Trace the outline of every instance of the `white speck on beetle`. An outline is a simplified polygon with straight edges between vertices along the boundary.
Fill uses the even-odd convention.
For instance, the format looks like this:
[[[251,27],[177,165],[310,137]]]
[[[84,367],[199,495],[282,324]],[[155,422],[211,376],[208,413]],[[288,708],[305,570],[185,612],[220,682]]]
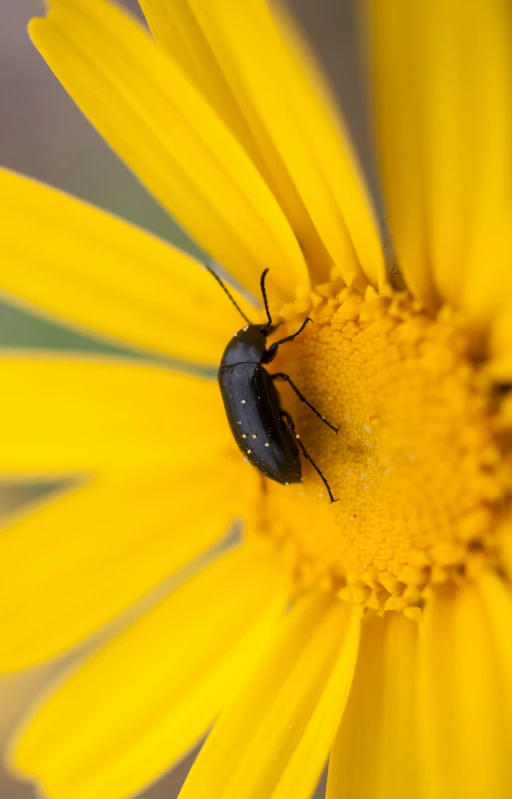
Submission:
[[[247,438],[247,435],[246,434],[242,434],[242,438],[245,439]]]
[[[287,482],[285,482],[285,486],[288,486],[290,484]]]
[[[300,439],[300,435],[298,434],[296,434],[296,439]]]
[[[248,462],[248,458],[246,457],[243,458],[244,462]]]
[[[235,332],[233,337],[237,337],[237,332]]]
[[[269,447],[270,446],[268,442],[266,442],[265,445],[265,447]]]
[[[244,333],[245,332],[248,330],[248,326],[245,326],[243,329]]]
[[[239,421],[238,419],[237,424],[241,425],[241,423],[242,423],[240,419]]]
[[[246,404],[246,400],[244,399],[242,399],[241,402],[242,404]]]
[[[247,454],[251,454],[251,450],[249,448],[247,451]]]
[[[258,435],[257,437],[257,434],[252,434],[252,438],[255,439],[257,439]]]
[[[326,419],[326,417],[325,416],[320,417],[323,418],[321,419],[325,421]]]
[[[370,425],[363,425],[363,430],[368,433],[371,433],[372,431],[372,429]]]

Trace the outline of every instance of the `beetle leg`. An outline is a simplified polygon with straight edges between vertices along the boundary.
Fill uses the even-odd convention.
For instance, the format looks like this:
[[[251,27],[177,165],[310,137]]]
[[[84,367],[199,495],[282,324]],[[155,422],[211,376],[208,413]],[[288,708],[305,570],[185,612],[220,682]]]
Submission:
[[[311,464],[323,482],[327,490],[330,500],[330,504],[339,501],[339,498],[335,500],[327,480],[319,468],[309,454],[300,437],[296,435],[297,444],[298,444],[304,456]],[[295,426],[291,416],[287,411],[281,410],[282,415],[286,420],[291,431],[295,434]]]
[[[268,363],[272,361],[277,353],[278,347],[283,344],[291,341],[295,339],[304,329],[308,323],[313,321],[310,317],[306,317],[300,328],[294,333],[276,342],[272,343],[266,352],[264,363]]]
[[[275,373],[270,375],[272,380],[281,379],[289,383],[289,384],[301,401],[307,405],[318,417],[326,425],[337,434],[340,428],[333,425],[327,421],[325,417],[321,415],[317,409],[307,400],[294,383],[289,376],[283,373]]]

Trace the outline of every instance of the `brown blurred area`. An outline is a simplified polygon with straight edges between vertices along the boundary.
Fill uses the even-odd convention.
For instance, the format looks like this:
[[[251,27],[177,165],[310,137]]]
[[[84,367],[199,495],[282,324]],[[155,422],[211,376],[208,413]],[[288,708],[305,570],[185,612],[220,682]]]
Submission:
[[[0,164],[57,186],[172,239],[177,234],[175,226],[103,142],[82,116],[31,45],[26,34],[26,25],[31,16],[42,14],[43,0],[0,0]],[[367,172],[373,176],[358,64],[354,17],[357,0],[288,0],[287,4],[291,7],[308,35],[337,95],[341,98],[346,117]],[[0,692],[0,744],[4,740],[8,730],[47,679],[52,669],[12,678],[6,686],[9,702]],[[144,794],[145,799],[171,799],[176,796],[189,765],[188,761]],[[37,795],[31,787],[9,779],[0,765],[0,799],[32,799]],[[23,500],[23,492],[3,496],[0,489],[0,508],[7,501],[17,504]],[[137,13],[137,0],[124,0],[124,4]],[[325,793],[320,787],[318,797]]]

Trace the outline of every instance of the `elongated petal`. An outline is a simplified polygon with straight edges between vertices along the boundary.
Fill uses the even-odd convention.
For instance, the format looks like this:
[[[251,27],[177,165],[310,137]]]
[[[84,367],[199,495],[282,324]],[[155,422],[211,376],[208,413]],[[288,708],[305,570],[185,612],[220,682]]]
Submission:
[[[408,620],[400,613],[387,613],[384,619],[376,618],[363,621],[361,632],[361,642],[354,680],[346,710],[331,753],[328,778],[327,799],[343,799],[350,796],[359,799],[393,799],[398,796],[414,798],[420,796],[420,787],[417,758],[417,719],[416,683],[418,629],[417,624]]]
[[[1,583],[1,668],[17,668],[51,656],[82,639],[227,532],[228,524],[244,506],[244,496],[257,478],[251,469],[240,470],[241,458],[231,442],[216,384],[159,369],[113,361],[48,360],[43,357],[0,359],[3,386],[0,405],[5,424],[0,459],[0,473],[4,478],[37,475],[46,480],[65,478],[68,493],[49,505],[47,497],[34,506],[32,514],[21,518],[15,514],[0,538],[4,577]]]
[[[173,471],[156,472],[149,470],[139,473],[101,478],[88,485],[78,488],[50,504],[37,505],[29,515],[13,521],[0,535],[0,553],[4,574],[0,587],[0,671],[8,671],[41,662],[69,648],[103,625],[224,536],[244,505],[244,494],[253,475],[246,472],[242,481],[239,469],[219,458]]]
[[[510,687],[504,683],[511,677],[509,669],[503,670],[499,650],[495,644],[493,629],[478,589],[470,584],[460,587],[438,591],[427,607],[420,642],[419,656],[422,772],[424,796],[439,799],[462,796],[472,799],[488,796],[498,799],[509,797],[512,791],[512,772],[510,766],[512,730],[512,708],[508,701]]]
[[[191,0],[175,3],[168,0],[145,0],[144,7],[159,39],[171,54],[176,54],[198,85],[204,85],[201,76],[210,69],[221,76],[223,93],[214,95],[207,84],[206,93],[249,152],[280,203],[305,253],[314,280],[327,280],[331,264],[335,264],[347,283],[364,287],[365,275],[376,284],[385,282],[382,253],[369,202],[347,133],[322,88],[318,72],[289,28],[281,35],[264,0],[251,0],[242,4],[221,0],[209,3]],[[233,109],[240,111],[251,135],[241,128]]]
[[[512,11],[509,0],[470,0],[463,4],[455,0],[368,0],[377,130],[386,201],[400,264],[410,288],[430,308],[445,300],[468,311],[477,322],[493,305],[479,298],[483,278],[491,287],[496,303],[503,289],[498,283],[503,260],[502,241],[496,239],[495,217],[507,209],[509,228],[512,154],[512,71],[510,50]]]
[[[490,572],[483,574],[479,582],[479,588],[488,618],[490,631],[492,635],[501,673],[503,677],[505,691],[508,696],[509,707],[512,713],[512,638],[511,634],[512,626],[512,593],[508,584],[495,573]]]
[[[343,711],[350,685],[356,657],[359,632],[359,617],[349,606],[333,602],[323,596],[311,596],[302,600],[283,623],[283,627],[260,667],[247,685],[224,712],[200,753],[180,795],[184,799],[203,795],[213,799],[258,799],[262,797],[308,799],[313,791],[326,759],[335,729]]]
[[[210,103],[248,153],[253,161],[260,167],[258,150],[247,123],[211,47],[210,43],[200,25],[188,0],[140,0],[139,4],[155,39],[179,65],[198,90]]]
[[[210,274],[191,258],[148,233],[51,188],[5,170],[0,170],[0,248],[3,255],[0,288],[42,308],[74,324],[138,347],[178,358],[217,365],[227,341],[241,325],[241,319]]]
[[[273,196],[241,146],[182,71],[125,12],[105,0],[51,0],[48,18],[32,20],[30,31],[33,41],[70,94],[99,131],[147,187],[209,253],[243,284],[257,294],[259,276],[265,267],[272,267],[270,281],[286,297],[293,296],[295,285],[307,285],[307,273],[300,249],[286,220]]]
[[[324,229],[323,223],[308,194],[305,195],[305,202],[320,232],[338,271],[347,282],[353,281],[354,286],[360,285],[359,269],[372,285],[386,291],[388,280],[380,232],[380,224],[377,219],[372,197],[354,150],[349,132],[321,72],[313,53],[290,15],[286,14],[286,6],[277,4],[275,9],[284,47],[290,59],[290,65],[296,73],[297,89],[295,113],[302,118],[306,130],[311,133],[309,144],[320,175],[325,182],[346,228],[359,267],[354,273],[350,266],[340,260],[342,250],[337,251],[341,241],[340,231]],[[310,114],[314,124],[309,123]]]
[[[85,664],[54,694],[47,699],[42,708],[28,724],[13,752],[13,759],[19,769],[38,778],[53,799],[94,799],[101,796],[116,799],[132,795],[156,778],[182,756],[204,733],[240,680],[259,658],[287,601],[286,582],[274,560],[263,559],[247,546],[224,556],[164,600]]]
[[[230,444],[231,438],[216,382],[177,374],[164,369],[112,360],[94,362],[64,357],[50,360],[44,354],[24,357],[15,353],[10,357],[0,358],[0,415],[4,421],[0,454],[0,474],[25,474],[42,472],[83,474],[89,471],[133,469],[145,465],[152,468],[173,466],[195,459],[204,462],[212,451]]]

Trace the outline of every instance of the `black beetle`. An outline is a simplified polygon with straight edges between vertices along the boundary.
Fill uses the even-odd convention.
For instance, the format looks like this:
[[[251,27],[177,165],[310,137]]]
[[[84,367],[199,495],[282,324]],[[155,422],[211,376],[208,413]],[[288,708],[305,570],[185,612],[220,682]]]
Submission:
[[[264,324],[252,324],[238,305],[218,275],[207,265],[208,270],[221,286],[244,319],[248,324],[235,334],[225,349],[221,361],[218,378],[227,416],[235,441],[247,460],[266,476],[284,485],[301,482],[302,474],[299,448],[319,475],[327,490],[331,502],[335,502],[328,482],[307,451],[295,429],[291,415],[282,408],[274,381],[280,379],[288,382],[299,398],[336,434],[339,429],[332,425],[307,400],[290,378],[284,373],[270,373],[263,367],[274,360],[280,345],[295,339],[312,320],[307,316],[297,332],[267,346],[267,339],[279,326],[273,324],[269,309],[265,287],[266,268],[261,277],[260,285],[268,322]]]

